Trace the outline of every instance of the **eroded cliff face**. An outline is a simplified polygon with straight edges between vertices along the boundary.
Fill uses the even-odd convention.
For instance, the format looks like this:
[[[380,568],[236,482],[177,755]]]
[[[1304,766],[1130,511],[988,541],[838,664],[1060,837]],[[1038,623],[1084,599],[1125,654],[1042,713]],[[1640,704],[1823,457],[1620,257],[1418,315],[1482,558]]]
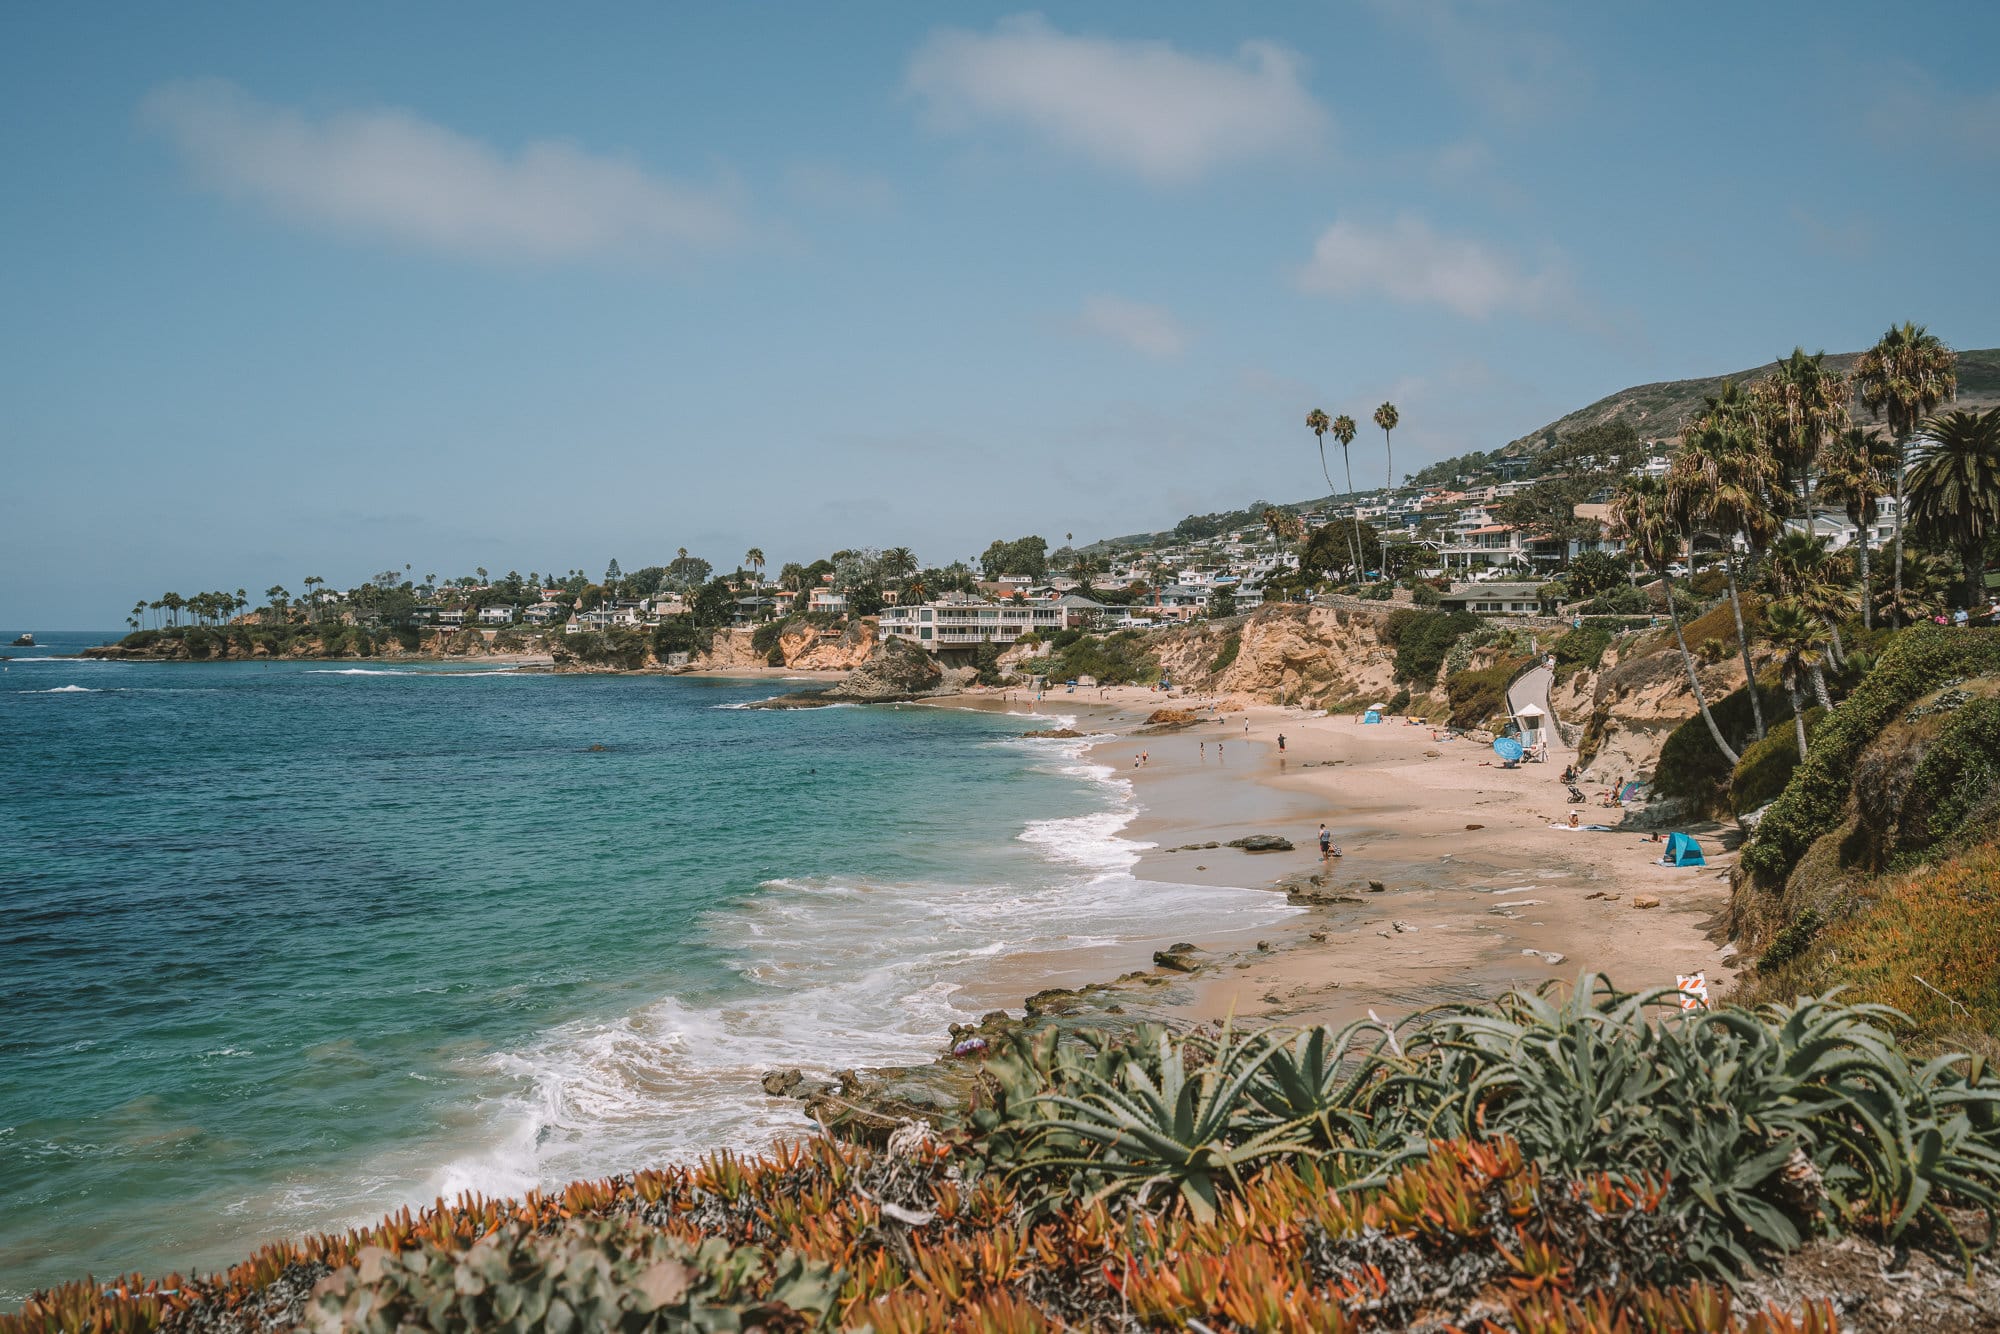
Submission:
[[[1681,656],[1670,633],[1643,632],[1615,641],[1595,668],[1579,672],[1552,692],[1552,706],[1563,720],[1583,727],[1591,778],[1606,785],[1621,779],[1650,782],[1655,776],[1662,749],[1675,729],[1700,712]],[[1695,658],[1696,671],[1709,704],[1715,705],[1744,685],[1745,677],[1739,655],[1732,653],[1711,664]]]
[[[1378,633],[1388,611],[1284,605],[1263,608],[1242,621],[1213,625],[1199,623],[1161,633],[1157,650],[1163,667],[1175,682],[1254,700],[1336,708],[1386,698],[1394,692],[1394,650],[1383,644]],[[1233,637],[1238,645],[1234,659],[1217,671],[1215,667]]]
[[[837,628],[806,626],[780,633],[777,644],[783,667],[801,670],[853,671],[869,660],[877,648],[878,619],[865,616]],[[753,647],[753,630],[733,629],[716,632],[708,651],[691,659],[690,671],[711,671],[766,667],[773,664]]]
[[[807,670],[827,670],[850,671],[857,669],[875,653],[877,646],[878,621],[873,618],[861,618],[836,631],[808,627],[794,634],[780,635],[779,646],[786,667]]]

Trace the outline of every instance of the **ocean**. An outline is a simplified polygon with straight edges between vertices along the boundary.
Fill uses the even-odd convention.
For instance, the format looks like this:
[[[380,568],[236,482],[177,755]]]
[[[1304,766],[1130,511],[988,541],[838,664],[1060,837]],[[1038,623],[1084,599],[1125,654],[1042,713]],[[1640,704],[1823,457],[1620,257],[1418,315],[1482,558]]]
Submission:
[[[1040,720],[919,705],[764,711],[739,706],[794,687],[766,680],[538,675],[467,663],[88,664],[55,656],[115,635],[67,635],[0,661],[0,1309],[61,1278],[217,1266],[269,1238],[355,1223],[465,1189],[501,1195],[732,1148],[755,1149],[806,1125],[794,1105],[765,1098],[756,1077],[776,1065],[822,1070],[929,1059],[952,1021],[976,1018],[961,990],[1017,956],[1263,925],[1286,911],[1269,894],[1136,880],[1130,786],[1071,741],[1021,739]]]

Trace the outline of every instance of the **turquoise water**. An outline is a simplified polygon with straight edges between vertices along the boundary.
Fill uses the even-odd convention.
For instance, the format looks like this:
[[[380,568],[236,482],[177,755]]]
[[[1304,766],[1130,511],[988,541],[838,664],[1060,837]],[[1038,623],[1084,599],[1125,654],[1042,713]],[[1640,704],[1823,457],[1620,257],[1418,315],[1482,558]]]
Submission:
[[[955,1018],[960,985],[1004,956],[1246,924],[1276,916],[1264,894],[1150,884],[1128,874],[1139,846],[1117,836],[1134,811],[1127,785],[1068,742],[1019,740],[1022,719],[926,707],[760,711],[730,707],[777,692],[770,682],[525,674],[464,665],[93,664],[48,656],[106,636],[76,636],[0,664],[0,1306],[60,1277],[217,1264],[261,1238],[356,1221],[461,1188],[508,1193],[730,1146],[755,1147],[801,1124],[792,1106],[762,1097],[755,1076],[775,1064],[825,1069],[926,1057]]]

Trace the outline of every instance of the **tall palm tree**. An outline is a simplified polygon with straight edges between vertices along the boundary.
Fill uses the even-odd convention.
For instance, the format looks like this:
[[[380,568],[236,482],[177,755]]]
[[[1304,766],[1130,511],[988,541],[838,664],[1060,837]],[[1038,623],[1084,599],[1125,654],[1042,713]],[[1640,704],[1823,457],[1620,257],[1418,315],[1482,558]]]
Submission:
[[[1361,530],[1352,482],[1350,446],[1357,433],[1357,425],[1351,417],[1343,413],[1335,418],[1332,424],[1332,431],[1343,452],[1344,474],[1347,485],[1347,496],[1352,522],[1352,534],[1351,545],[1353,551],[1357,578],[1362,576]]]
[[[1852,373],[1863,403],[1874,419],[1887,419],[1898,460],[1894,473],[1896,505],[1894,532],[1893,622],[1901,626],[1906,470],[1904,460],[1910,438],[1920,420],[1930,414],[1940,402],[1956,396],[1956,353],[1922,326],[1907,322],[1890,328],[1878,343],[1859,358]]]
[[[1855,599],[1849,585],[1851,574],[1845,563],[1832,555],[1825,540],[1800,533],[1786,533],[1772,547],[1766,567],[1769,586],[1776,599],[1801,607],[1821,620],[1828,630],[1828,652],[1835,666],[1842,661],[1838,621],[1852,610]],[[1833,708],[1818,662],[1811,665],[1815,693],[1824,708]]]
[[[1392,492],[1395,488],[1391,434],[1399,423],[1399,411],[1392,402],[1385,402],[1377,408],[1373,416],[1374,423],[1383,430],[1385,435],[1385,455],[1387,462],[1388,487]]]
[[[1698,422],[1690,426],[1667,477],[1667,502],[1686,532],[1707,531],[1723,540],[1723,565],[1752,708],[1755,736],[1761,740],[1766,730],[1737,576],[1737,539],[1752,553],[1763,550],[1776,537],[1782,523],[1765,502],[1777,467],[1754,434],[1749,417]]]
[[[1765,423],[1765,440],[1784,477],[1789,491],[1795,479],[1803,517],[1809,533],[1812,527],[1812,473],[1821,454],[1847,426],[1851,391],[1847,376],[1824,366],[1825,351],[1809,355],[1797,346],[1789,358],[1780,361],[1763,386],[1772,410]]]
[[[1732,766],[1741,758],[1727,743],[1708,703],[1684,635],[1674,598],[1669,567],[1678,556],[1682,534],[1676,522],[1663,479],[1629,475],[1622,482],[1611,503],[1610,517],[1612,530],[1626,541],[1637,557],[1662,581],[1667,608],[1693,694],[1715,744]]]
[[[1781,676],[1791,701],[1800,760],[1804,760],[1809,747],[1804,717],[1805,709],[1801,686],[1809,672],[1814,681],[1822,707],[1831,707],[1825,693],[1820,667],[1828,640],[1826,623],[1800,604],[1787,600],[1772,603],[1766,613],[1766,627],[1773,644],[1781,653]]]
[[[1893,490],[1892,474],[1898,462],[1898,452],[1876,433],[1852,426],[1836,441],[1823,458],[1821,497],[1843,506],[1848,518],[1856,529],[1864,627],[1872,628],[1874,594],[1870,569],[1872,528],[1879,519],[1879,501]]]
[[[1985,548],[2000,525],[2000,407],[1981,413],[1957,410],[1927,419],[1923,426],[1925,442],[1909,477],[1910,518],[1919,532],[1956,548],[1962,561],[1969,605],[1976,605],[1985,595]]]
[[[766,565],[766,556],[760,547],[753,546],[747,550],[745,557],[746,564],[757,574],[761,584],[762,572]]]

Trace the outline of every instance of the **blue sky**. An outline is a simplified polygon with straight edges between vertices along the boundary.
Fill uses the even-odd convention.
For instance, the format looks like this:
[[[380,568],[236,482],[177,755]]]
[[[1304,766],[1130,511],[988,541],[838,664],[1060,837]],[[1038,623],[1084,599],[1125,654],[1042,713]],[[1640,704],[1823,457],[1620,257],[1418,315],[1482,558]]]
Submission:
[[[1322,491],[1304,413],[1401,406],[1397,470],[1505,441],[1623,385],[1750,366],[1793,347],[1859,348],[1894,320],[1917,319],[1959,347],[1995,345],[2000,13],[1981,5],[1563,6],[1383,3],[1342,5],[756,6],[11,6],[0,12],[0,462],[0,624],[25,628],[110,627],[140,593],[361,580],[376,571],[636,567],[686,547],[726,567],[755,543],[776,563],[851,545],[908,545],[939,563],[1027,531],[1095,537],[1168,524],[1184,514]],[[1379,435],[1363,435],[1356,479],[1382,476]]]

